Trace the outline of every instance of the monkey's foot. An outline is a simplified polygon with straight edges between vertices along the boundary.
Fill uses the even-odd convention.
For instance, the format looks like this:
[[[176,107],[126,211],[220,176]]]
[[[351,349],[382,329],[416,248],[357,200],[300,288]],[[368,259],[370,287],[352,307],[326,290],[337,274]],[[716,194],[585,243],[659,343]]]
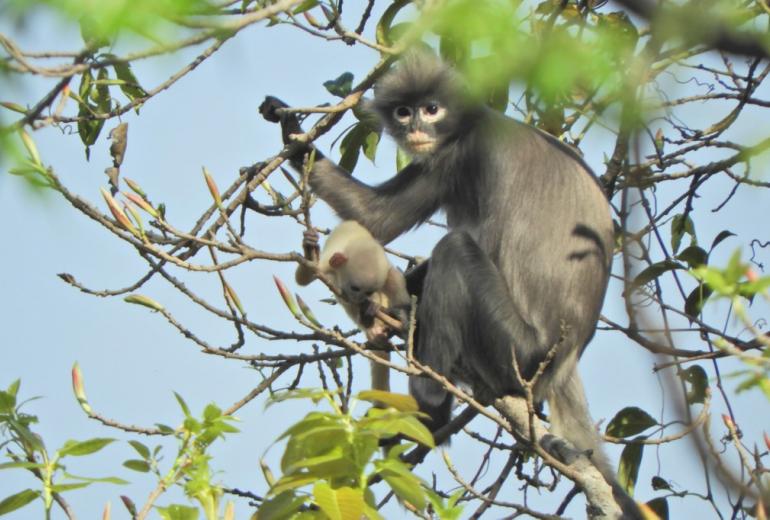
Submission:
[[[586,453],[583,453],[577,450],[569,443],[563,439],[550,434],[545,434],[540,443],[542,447],[552,455],[564,463],[568,465],[572,464],[580,455],[590,456],[590,452]]]

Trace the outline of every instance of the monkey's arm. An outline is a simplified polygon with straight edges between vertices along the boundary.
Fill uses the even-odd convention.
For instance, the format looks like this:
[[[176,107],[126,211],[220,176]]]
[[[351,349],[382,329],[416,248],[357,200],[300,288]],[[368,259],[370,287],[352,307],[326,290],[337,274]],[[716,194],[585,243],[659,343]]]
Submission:
[[[355,220],[365,227],[379,241],[384,244],[389,242],[410,228],[427,220],[439,207],[438,189],[423,172],[419,165],[410,164],[395,176],[379,186],[371,187],[356,180],[338,166],[326,158],[316,162],[309,182],[316,195],[330,205],[341,218]]]
[[[367,228],[374,237],[383,243],[389,242],[408,229],[428,219],[439,208],[441,185],[417,163],[412,163],[392,178],[379,186],[371,187],[353,178],[344,170],[316,151],[315,162],[310,180],[310,184],[315,193],[332,207],[341,218],[355,220]],[[269,95],[260,106],[260,112],[266,120],[281,123],[284,144],[292,143],[290,135],[302,132],[296,115],[277,112],[288,105]],[[305,145],[289,160],[294,168],[301,168],[303,154],[315,149],[311,145]]]

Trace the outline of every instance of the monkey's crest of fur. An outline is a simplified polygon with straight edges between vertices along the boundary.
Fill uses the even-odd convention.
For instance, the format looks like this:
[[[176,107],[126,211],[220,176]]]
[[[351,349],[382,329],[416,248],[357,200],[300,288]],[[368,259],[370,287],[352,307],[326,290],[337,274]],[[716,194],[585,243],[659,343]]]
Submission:
[[[391,113],[395,107],[405,104],[409,104],[432,97],[445,103],[465,98],[465,85],[459,74],[434,55],[426,51],[414,50],[405,54],[394,66],[392,70],[379,80],[374,90],[375,97],[371,107],[385,120],[390,119]]]

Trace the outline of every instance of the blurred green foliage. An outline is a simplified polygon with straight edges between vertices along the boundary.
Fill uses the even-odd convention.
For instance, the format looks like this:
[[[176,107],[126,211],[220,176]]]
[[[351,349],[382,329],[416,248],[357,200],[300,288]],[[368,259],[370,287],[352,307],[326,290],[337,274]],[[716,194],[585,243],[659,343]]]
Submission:
[[[302,518],[359,520],[363,517],[373,520],[383,518],[378,512],[375,496],[370,486],[376,480],[384,480],[402,504],[413,510],[424,511],[430,499],[448,511],[447,519],[457,510],[456,498],[445,505],[438,497],[428,498],[424,482],[412,473],[411,466],[402,461],[400,456],[414,444],[410,442],[396,443],[386,450],[380,449],[381,441],[399,436],[433,447],[433,437],[420,421],[417,404],[411,396],[373,390],[362,392],[353,397],[349,407],[337,401],[338,395],[324,390],[302,389],[275,394],[269,404],[281,402],[290,399],[308,399],[316,403],[323,401],[332,409],[328,412],[312,411],[282,434],[277,441],[287,441],[281,461],[282,476],[276,480],[266,462],[262,462],[263,471],[270,488],[266,498],[254,517],[261,519],[275,519]],[[377,403],[362,416],[352,415],[358,401]]]
[[[81,24],[81,31],[85,40],[99,46],[112,38],[119,32],[126,29],[144,36],[160,36],[160,28],[166,24],[168,19],[180,19],[195,14],[204,14],[213,12],[210,2],[203,0],[100,0],[95,2],[91,0],[7,0],[6,6],[10,14],[23,21],[25,16],[33,14],[35,9],[41,6],[48,7]]]

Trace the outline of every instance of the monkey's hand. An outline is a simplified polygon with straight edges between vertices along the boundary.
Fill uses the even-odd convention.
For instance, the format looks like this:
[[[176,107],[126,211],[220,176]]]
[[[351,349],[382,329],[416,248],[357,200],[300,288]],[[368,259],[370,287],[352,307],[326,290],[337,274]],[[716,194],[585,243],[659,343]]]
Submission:
[[[320,259],[319,237],[317,232],[312,229],[308,229],[303,232],[303,238],[302,245],[305,258],[312,261],[316,262]]]
[[[273,96],[267,96],[259,107],[259,111],[265,120],[275,123],[281,122],[281,115],[278,113],[277,109],[289,107],[286,103]]]
[[[374,301],[368,300],[362,308],[362,317],[369,320],[374,319],[377,314],[378,310],[382,309],[382,306]]]
[[[259,107],[259,111],[263,118],[268,121],[281,124],[282,136],[284,144],[290,144],[296,142],[289,137],[293,134],[299,134],[303,133],[297,115],[293,113],[286,113],[280,110],[289,107],[286,103],[279,99],[273,96],[267,96]]]
[[[369,301],[369,307],[361,313],[364,314],[370,319],[380,323],[384,327],[382,332],[387,338],[393,335],[404,336],[408,322],[408,312],[401,312],[401,310],[396,308],[387,308],[375,302]]]

